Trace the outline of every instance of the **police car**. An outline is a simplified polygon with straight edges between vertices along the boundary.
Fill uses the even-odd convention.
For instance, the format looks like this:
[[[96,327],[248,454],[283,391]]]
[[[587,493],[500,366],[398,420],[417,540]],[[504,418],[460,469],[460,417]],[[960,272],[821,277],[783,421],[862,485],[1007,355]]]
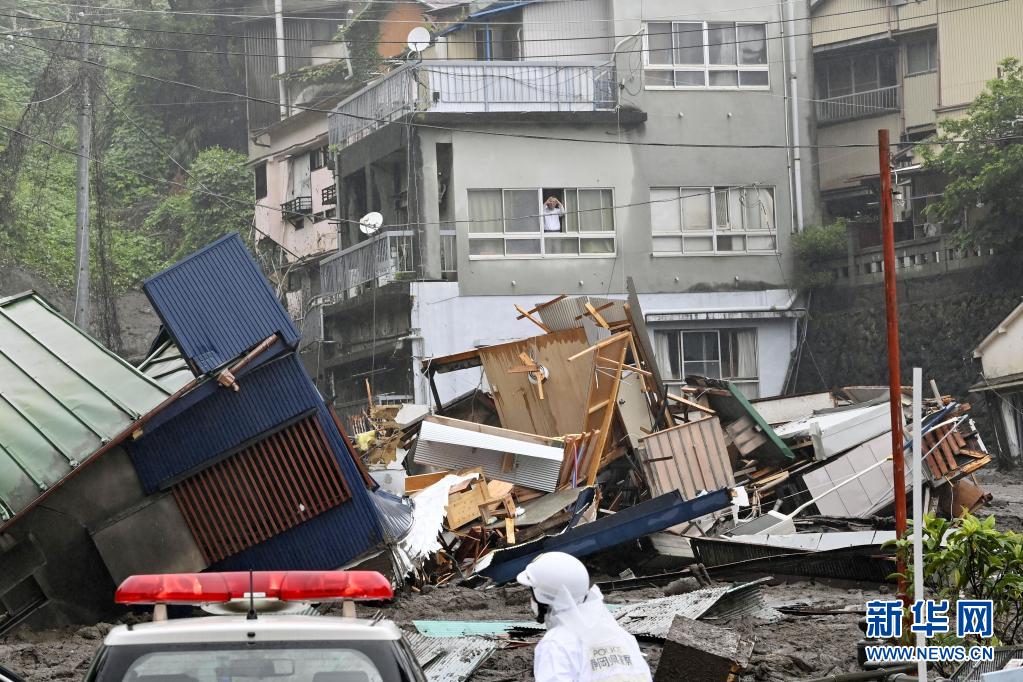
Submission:
[[[154,605],[153,622],[115,627],[106,637],[85,677],[85,682],[427,682],[400,630],[390,621],[357,619],[353,602],[391,599],[394,591],[381,573],[366,571],[273,572],[201,573],[131,576],[117,589],[116,602],[127,605]],[[196,605],[215,615],[167,620],[167,606]],[[310,604],[339,601],[343,602],[343,617],[298,614],[309,611]]]

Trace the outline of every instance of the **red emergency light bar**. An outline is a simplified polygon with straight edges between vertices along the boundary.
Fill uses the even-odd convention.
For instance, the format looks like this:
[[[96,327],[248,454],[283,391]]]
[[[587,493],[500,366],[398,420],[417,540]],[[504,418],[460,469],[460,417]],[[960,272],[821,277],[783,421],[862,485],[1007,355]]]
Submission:
[[[251,573],[245,572],[160,574],[132,576],[124,580],[116,591],[115,602],[121,604],[171,604],[194,605],[221,603],[248,598],[251,590],[253,598],[295,602],[384,600],[393,598],[393,590],[388,580],[380,573],[373,571],[260,571]]]

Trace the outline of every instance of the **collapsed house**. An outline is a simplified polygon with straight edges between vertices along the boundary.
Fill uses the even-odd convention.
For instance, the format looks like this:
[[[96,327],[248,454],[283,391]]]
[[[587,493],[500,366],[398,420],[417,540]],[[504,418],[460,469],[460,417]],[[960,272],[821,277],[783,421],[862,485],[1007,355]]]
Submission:
[[[791,574],[885,580],[894,565],[879,548],[892,537],[890,517],[894,501],[889,400],[886,387],[849,387],[841,391],[749,400],[739,385],[710,377],[687,376],[682,384],[664,384],[636,297],[629,300],[561,296],[527,310],[508,311],[534,323],[542,334],[422,361],[437,404],[430,406],[370,406],[365,423],[376,428],[359,438],[371,476],[391,482],[392,492],[416,498],[429,490],[431,500],[447,497],[446,518],[438,514],[439,552],[416,578],[430,583],[453,580],[507,582],[538,552],[557,550],[584,556],[637,541],[651,551],[631,564],[646,573],[696,562],[722,572],[751,561],[788,556],[776,567]],[[927,400],[921,425],[910,424],[908,392],[903,397],[906,452],[918,431],[923,442],[927,509],[945,515],[975,508],[989,499],[970,476],[992,460],[970,415],[970,406],[938,394]],[[437,376],[459,372],[479,372],[479,389],[441,405]],[[827,530],[822,532],[811,524],[825,517],[836,520]]]
[[[0,564],[0,631],[30,618],[33,623],[92,622],[111,611],[116,582],[132,573],[237,569],[334,568],[379,553],[389,540],[408,531],[412,513],[398,500],[377,494],[340,425],[306,373],[296,353],[299,333],[237,234],[226,236],[148,280],[143,288],[164,326],[149,358],[137,370],[109,352],[31,293],[0,303],[0,383],[3,387],[0,426]]]

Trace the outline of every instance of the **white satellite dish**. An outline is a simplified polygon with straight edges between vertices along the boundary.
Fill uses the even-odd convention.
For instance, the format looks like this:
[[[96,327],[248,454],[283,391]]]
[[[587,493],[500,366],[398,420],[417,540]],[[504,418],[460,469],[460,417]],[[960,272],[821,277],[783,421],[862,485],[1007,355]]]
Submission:
[[[420,53],[430,46],[431,42],[431,35],[428,29],[420,26],[412,29],[407,36],[407,45],[410,51],[414,53]]]
[[[372,235],[378,231],[383,225],[383,217],[381,213],[377,212],[370,212],[361,218],[359,222],[360,230],[367,235]]]

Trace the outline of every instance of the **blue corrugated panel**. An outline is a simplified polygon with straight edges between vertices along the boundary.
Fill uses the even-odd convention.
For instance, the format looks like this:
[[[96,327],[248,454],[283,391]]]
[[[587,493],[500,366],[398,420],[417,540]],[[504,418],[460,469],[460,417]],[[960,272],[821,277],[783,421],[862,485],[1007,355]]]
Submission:
[[[143,289],[170,335],[187,358],[194,362],[202,374],[211,371],[238,357],[274,333],[279,333],[286,344],[292,348],[298,343],[299,333],[287,312],[277,299],[269,283],[237,234],[233,233],[214,242],[146,281]]]
[[[197,470],[254,439],[322,406],[322,401],[297,357],[290,353],[238,376],[239,392],[217,386],[208,396],[197,402],[186,401],[167,407],[161,423],[148,425],[145,436],[127,445],[136,470],[146,492],[151,493],[180,479],[184,474]],[[358,485],[362,481],[357,474],[352,478],[345,474],[350,485]]]
[[[143,485],[149,493],[158,489],[160,484],[213,461],[241,445],[313,409],[352,494],[351,499],[271,539],[247,549],[213,566],[210,570],[284,569],[320,569],[340,566],[379,544],[383,537],[380,513],[337,429],[314,385],[293,352],[239,376],[240,392],[221,389],[204,400],[188,407],[128,447]]]

